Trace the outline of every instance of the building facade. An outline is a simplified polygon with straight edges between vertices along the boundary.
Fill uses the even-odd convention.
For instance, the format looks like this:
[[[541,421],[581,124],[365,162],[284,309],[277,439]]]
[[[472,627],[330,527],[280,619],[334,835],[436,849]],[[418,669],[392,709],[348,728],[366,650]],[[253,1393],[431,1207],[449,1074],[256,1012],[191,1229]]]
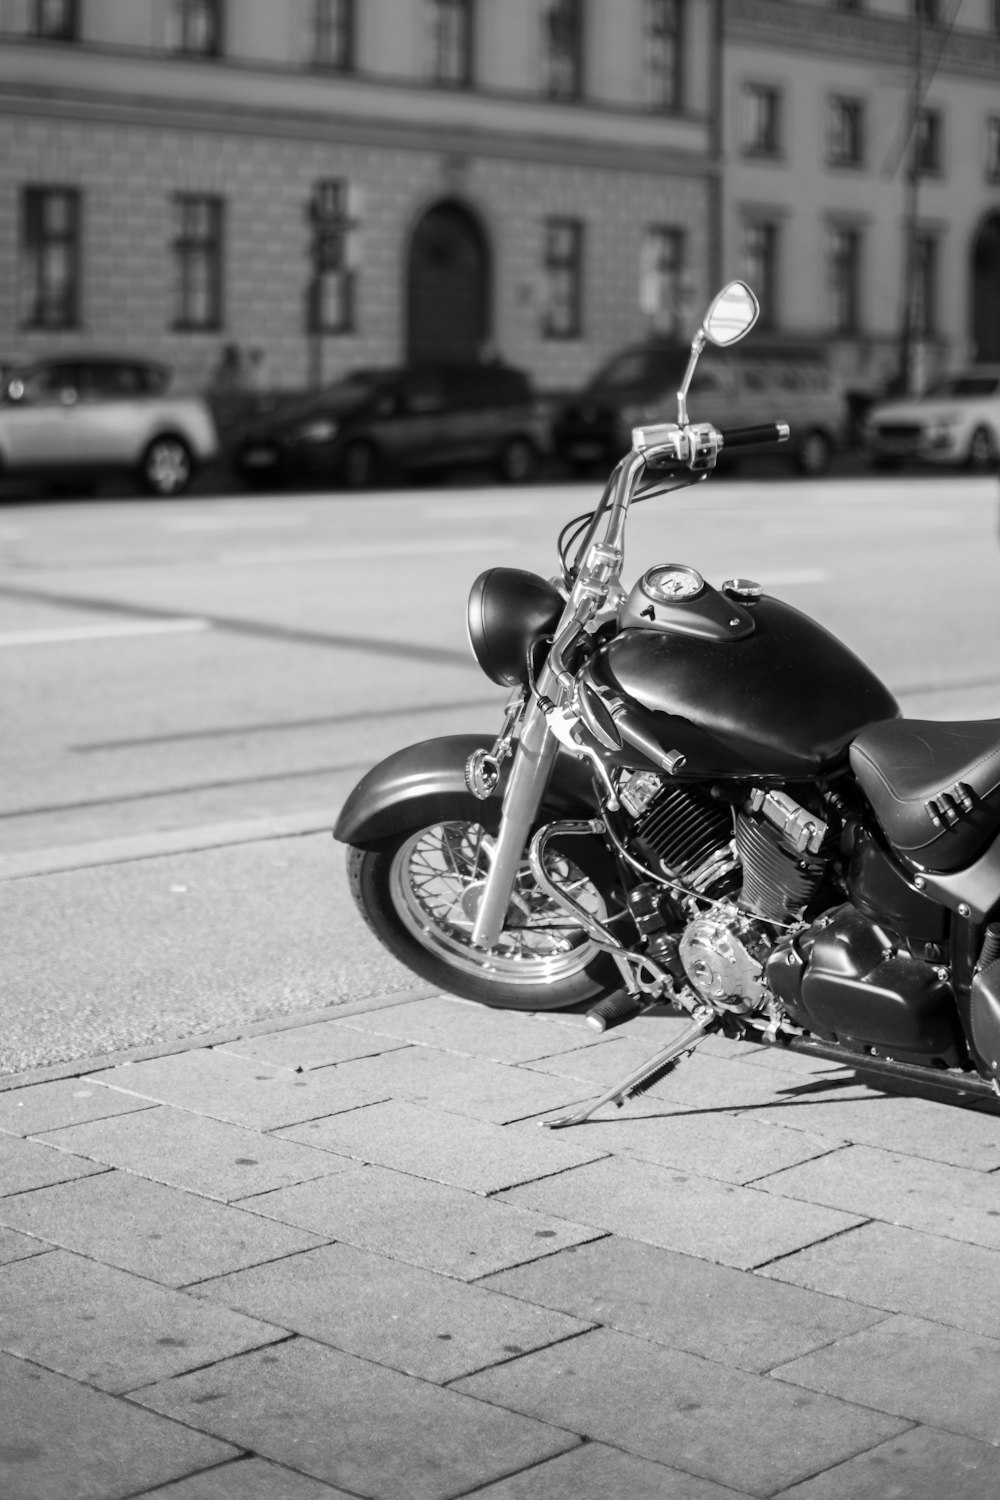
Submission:
[[[974,360],[1000,360],[1000,4],[989,0],[725,0],[722,261],[727,274],[743,274],[758,290],[771,326],[823,338],[834,349],[846,378],[877,386],[906,369],[911,387],[920,388],[940,370]]]
[[[152,353],[169,361],[184,384],[205,385],[235,345],[258,354],[257,378],[281,388],[314,385],[353,368],[431,357],[500,356],[531,371],[541,389],[574,385],[622,340],[686,328],[718,278],[718,4],[704,0],[0,0],[0,362],[10,363],[72,347]]]

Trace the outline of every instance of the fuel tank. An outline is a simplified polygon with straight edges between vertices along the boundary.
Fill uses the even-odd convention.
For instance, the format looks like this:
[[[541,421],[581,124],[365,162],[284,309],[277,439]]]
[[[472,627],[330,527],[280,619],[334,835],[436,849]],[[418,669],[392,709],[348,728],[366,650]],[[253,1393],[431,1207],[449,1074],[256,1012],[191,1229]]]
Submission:
[[[777,599],[763,595],[747,607],[754,629],[733,639],[713,639],[686,627],[682,616],[674,626],[658,620],[655,628],[625,628],[598,650],[584,669],[591,687],[613,691],[640,712],[645,727],[665,750],[677,750],[686,757],[678,779],[745,777],[808,780],[841,764],[853,737],[868,723],[900,716],[899,706],[886,687],[844,644],[808,616]]]

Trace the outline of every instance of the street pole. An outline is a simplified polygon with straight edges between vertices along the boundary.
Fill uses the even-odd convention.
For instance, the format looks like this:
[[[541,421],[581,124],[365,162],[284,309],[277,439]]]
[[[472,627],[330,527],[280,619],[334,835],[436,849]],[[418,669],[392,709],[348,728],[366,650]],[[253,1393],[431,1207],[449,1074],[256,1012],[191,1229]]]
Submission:
[[[917,241],[919,214],[919,191],[920,169],[919,152],[920,132],[919,127],[923,96],[924,18],[922,6],[915,6],[915,31],[913,55],[913,76],[910,100],[908,137],[909,147],[909,164],[904,176],[904,213],[903,226],[904,242],[903,295],[899,355],[899,382],[907,394],[916,394],[915,343],[915,309],[917,270]]]

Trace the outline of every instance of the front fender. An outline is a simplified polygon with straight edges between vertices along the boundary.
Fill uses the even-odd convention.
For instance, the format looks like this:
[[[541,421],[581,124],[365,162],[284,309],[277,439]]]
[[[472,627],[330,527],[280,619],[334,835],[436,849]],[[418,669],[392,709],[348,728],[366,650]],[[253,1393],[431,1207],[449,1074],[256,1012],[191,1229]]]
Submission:
[[[511,760],[504,761],[499,789],[485,802],[474,797],[465,784],[465,764],[473,750],[493,748],[494,735],[460,734],[423,741],[395,752],[367,772],[348,796],[332,832],[335,839],[361,848],[440,820],[465,817],[494,829],[498,823]],[[590,773],[585,763],[561,747],[542,805],[552,817],[592,816],[599,806]]]

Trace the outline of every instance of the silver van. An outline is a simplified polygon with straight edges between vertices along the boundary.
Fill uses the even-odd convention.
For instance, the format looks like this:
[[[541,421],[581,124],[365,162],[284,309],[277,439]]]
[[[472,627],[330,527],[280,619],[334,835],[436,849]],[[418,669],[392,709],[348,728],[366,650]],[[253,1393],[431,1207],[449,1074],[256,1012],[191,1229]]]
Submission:
[[[846,444],[847,411],[844,393],[834,376],[827,351],[822,346],[773,337],[727,350],[707,347],[695,373],[687,401],[692,421],[710,421],[722,429],[780,420],[788,423],[792,434],[787,444],[740,450],[740,458],[771,454],[786,458],[800,474],[815,476],[826,472],[835,453]],[[646,423],[675,419],[677,390],[688,359],[688,345],[650,342],[625,348],[604,365],[581,390],[561,407],[552,426],[555,451],[576,472],[600,465],[609,466],[629,450],[631,428]]]

